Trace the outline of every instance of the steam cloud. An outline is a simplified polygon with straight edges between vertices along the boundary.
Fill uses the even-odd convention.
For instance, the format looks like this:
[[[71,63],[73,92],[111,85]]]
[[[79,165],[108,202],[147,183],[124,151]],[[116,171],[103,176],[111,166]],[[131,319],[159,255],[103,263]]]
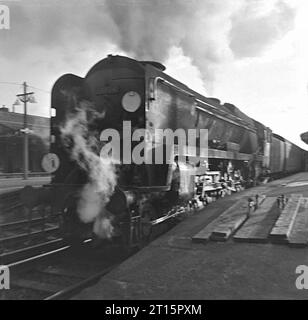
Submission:
[[[65,54],[77,55],[76,60],[83,58],[91,50],[96,50],[106,43],[113,44],[121,51],[137,59],[156,60],[163,62],[167,60],[172,48],[179,48],[184,55],[190,58],[193,64],[198,67],[207,85],[213,81],[216,68],[229,59],[240,59],[259,55],[274,42],[284,36],[293,26],[295,14],[295,9],[289,6],[285,0],[234,0],[230,1],[220,0],[100,0],[83,1],[75,0],[46,2],[38,0],[30,0],[26,2],[12,3],[11,8],[12,28],[9,35],[2,33],[0,37],[1,46],[0,51],[1,56],[8,57],[25,54],[29,48],[39,47],[49,51],[61,47],[63,52],[61,59],[65,59]],[[18,46],[24,50],[15,50]]]
[[[76,112],[70,116],[61,130],[62,138],[64,142],[68,147],[72,147],[70,152],[71,158],[77,162],[79,166],[87,172],[90,181],[84,186],[81,192],[77,208],[78,213],[81,220],[86,223],[90,222],[94,222],[93,230],[96,235],[102,238],[108,238],[112,236],[113,230],[111,213],[106,210],[105,206],[113,192],[117,181],[114,164],[111,159],[103,158],[97,153],[97,149],[99,142],[93,133],[89,133],[88,126],[92,119],[104,117],[104,115],[95,111],[90,103],[83,101],[75,108]]]
[[[256,8],[258,8],[256,1],[248,1],[241,9],[232,16],[232,27],[230,31],[230,47],[234,54],[238,58],[259,56],[273,41],[280,39],[294,26],[295,10],[282,1],[276,2],[272,8],[263,14],[258,14],[258,10],[256,13]]]

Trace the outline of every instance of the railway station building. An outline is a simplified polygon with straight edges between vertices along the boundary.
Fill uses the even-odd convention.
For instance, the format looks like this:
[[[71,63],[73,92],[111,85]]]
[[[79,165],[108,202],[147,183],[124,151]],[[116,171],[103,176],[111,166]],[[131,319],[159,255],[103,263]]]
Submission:
[[[2,107],[0,110],[0,174],[13,173],[23,173],[23,163],[24,133],[21,131],[24,127],[24,114],[20,113],[10,112],[8,108]],[[29,134],[29,172],[43,172],[41,165],[41,161],[44,154],[48,153],[49,145],[50,119],[45,117],[31,115],[27,115],[27,126],[31,131]]]

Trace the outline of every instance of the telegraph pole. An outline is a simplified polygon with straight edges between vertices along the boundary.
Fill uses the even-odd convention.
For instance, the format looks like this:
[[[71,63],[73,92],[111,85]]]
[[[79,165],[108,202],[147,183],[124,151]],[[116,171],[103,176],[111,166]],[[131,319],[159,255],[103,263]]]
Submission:
[[[29,147],[29,141],[28,134],[26,131],[28,127],[27,110],[27,83],[25,82],[23,83],[24,91],[24,96],[25,98],[23,102],[24,102],[24,143],[24,179],[26,180],[28,179],[29,161],[29,151],[28,153]]]
[[[24,91],[24,98],[25,96],[24,103],[24,131],[25,129],[24,136],[24,153],[23,151],[24,157],[24,179],[27,180],[28,178],[29,159],[28,148],[29,143],[28,142],[28,133],[26,132],[27,128],[27,86],[26,82],[23,83]]]
[[[24,179],[27,180],[28,178],[29,158],[29,139],[28,134],[29,136],[30,130],[28,129],[27,116],[27,101],[28,103],[30,97],[35,93],[33,92],[27,92],[27,84],[25,81],[23,84],[23,94],[18,94],[17,96],[24,104],[24,120],[23,127],[22,131],[24,135],[24,144],[23,153],[24,173],[23,171]]]

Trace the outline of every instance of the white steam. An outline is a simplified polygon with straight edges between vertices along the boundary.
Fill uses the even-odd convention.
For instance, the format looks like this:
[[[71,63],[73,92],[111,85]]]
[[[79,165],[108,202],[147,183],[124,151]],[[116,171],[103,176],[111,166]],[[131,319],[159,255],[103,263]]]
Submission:
[[[80,167],[84,169],[87,173],[89,181],[82,189],[77,207],[77,211],[81,220],[86,223],[94,222],[94,226],[93,230],[96,235],[102,238],[111,237],[113,232],[111,213],[106,210],[105,207],[109,200],[114,190],[117,180],[114,164],[111,159],[101,158],[97,150],[99,142],[95,135],[88,130],[88,126],[93,118],[104,117],[104,114],[97,113],[88,102],[80,102],[75,111],[61,128],[62,138],[67,147],[71,147],[71,158],[77,162]]]

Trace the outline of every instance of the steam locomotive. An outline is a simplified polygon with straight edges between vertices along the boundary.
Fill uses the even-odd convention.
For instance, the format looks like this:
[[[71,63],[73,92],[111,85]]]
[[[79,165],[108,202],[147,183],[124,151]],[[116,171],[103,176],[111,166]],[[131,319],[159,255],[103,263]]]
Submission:
[[[196,198],[202,201],[206,200],[207,196],[220,195],[226,186],[232,188],[234,184],[245,185],[253,184],[264,177],[278,176],[303,170],[305,152],[294,144],[274,133],[268,127],[249,117],[232,104],[228,103],[221,104],[218,99],[206,97],[192,90],[182,83],[164,73],[165,68],[161,63],[150,61],[138,61],[127,57],[110,55],[94,65],[84,78],[71,74],[64,75],[57,80],[52,91],[52,115],[51,122],[50,151],[53,156],[52,183],[36,193],[36,197],[24,196],[33,206],[40,202],[50,202],[55,210],[61,212],[65,236],[72,239],[85,237],[93,228],[94,219],[83,221],[78,214],[78,206],[84,186],[89,183],[89,169],[82,153],[73,156],[75,143],[73,132],[68,140],[63,138],[63,128],[69,119],[73,118],[82,110],[86,130],[80,133],[85,142],[94,137],[95,143],[86,149],[99,156],[100,134],[106,127],[121,132],[120,139],[121,146],[125,138],[123,132],[123,123],[129,120],[133,129],[145,129],[150,135],[154,135],[157,129],[182,129],[186,132],[190,129],[207,129],[208,135],[207,157],[202,157],[200,147],[195,154],[191,156],[188,145],[183,157],[178,157],[177,142],[175,138],[171,161],[158,164],[145,163],[139,164],[124,164],[122,152],[119,161],[115,166],[117,180],[107,201],[104,205],[102,216],[112,217],[111,222],[114,237],[120,236],[125,243],[133,244],[148,238],[153,226],[163,221],[176,216],[187,204],[191,205]],[[145,149],[152,154],[160,148],[165,149],[167,143],[163,140],[158,143],[144,138]],[[203,137],[197,136],[197,140]]]

